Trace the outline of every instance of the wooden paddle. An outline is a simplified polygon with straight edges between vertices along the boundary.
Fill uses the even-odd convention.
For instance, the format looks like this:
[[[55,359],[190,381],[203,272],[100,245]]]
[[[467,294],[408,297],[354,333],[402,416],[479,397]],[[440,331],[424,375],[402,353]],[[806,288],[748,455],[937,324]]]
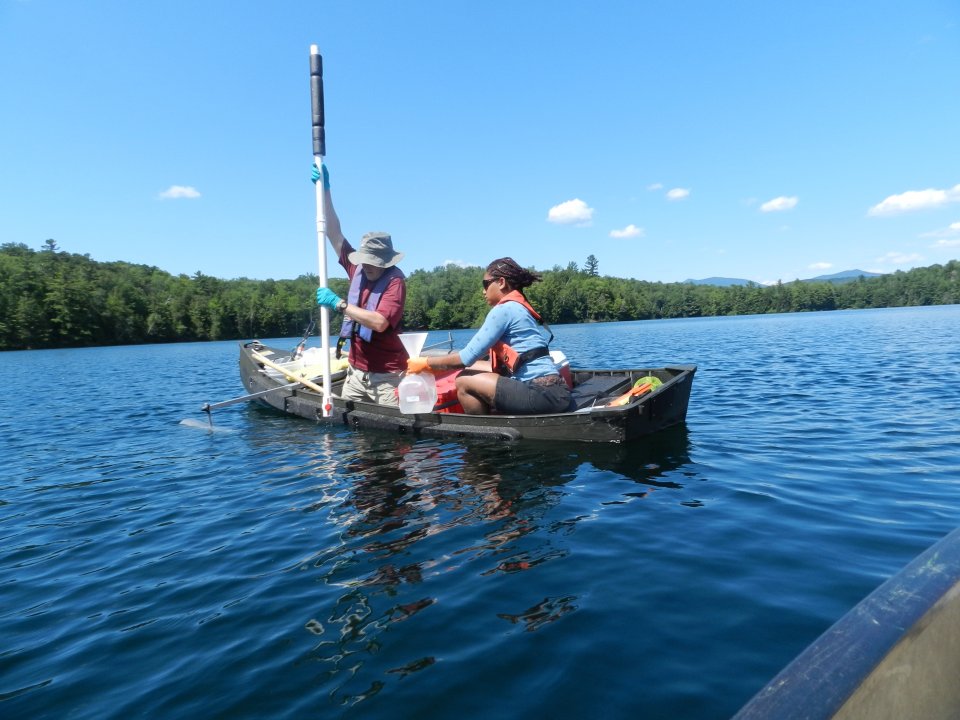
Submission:
[[[251,355],[256,361],[276,370],[285,376],[288,380],[297,382],[310,389],[322,395],[326,402],[330,395],[329,391],[325,392],[324,387],[319,386],[311,381],[304,378],[299,378],[291,371],[271,361],[262,355],[251,349]],[[328,377],[325,380],[326,387],[329,387],[329,357],[327,357],[326,364]]]
[[[637,397],[647,393],[653,388],[652,383],[644,383],[644,384],[634,387],[626,393],[607,403],[606,407],[620,406],[628,404],[634,397]]]

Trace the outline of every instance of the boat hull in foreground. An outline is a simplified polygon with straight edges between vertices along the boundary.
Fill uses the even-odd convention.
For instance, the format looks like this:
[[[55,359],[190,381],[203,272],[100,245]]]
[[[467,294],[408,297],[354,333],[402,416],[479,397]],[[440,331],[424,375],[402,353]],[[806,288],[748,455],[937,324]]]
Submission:
[[[913,718],[928,720],[952,720],[960,717],[960,532],[959,528],[924,552],[840,619],[782,671],[737,713],[733,720],[759,720],[803,718],[811,720],[903,720]]]

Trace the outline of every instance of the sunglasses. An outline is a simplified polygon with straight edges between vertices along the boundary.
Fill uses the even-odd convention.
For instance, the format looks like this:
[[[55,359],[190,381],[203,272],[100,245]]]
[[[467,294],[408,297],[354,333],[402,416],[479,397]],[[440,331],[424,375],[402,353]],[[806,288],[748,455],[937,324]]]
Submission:
[[[483,279],[482,281],[482,285],[484,290],[487,290],[490,285],[494,282],[500,278],[491,278],[489,279]]]

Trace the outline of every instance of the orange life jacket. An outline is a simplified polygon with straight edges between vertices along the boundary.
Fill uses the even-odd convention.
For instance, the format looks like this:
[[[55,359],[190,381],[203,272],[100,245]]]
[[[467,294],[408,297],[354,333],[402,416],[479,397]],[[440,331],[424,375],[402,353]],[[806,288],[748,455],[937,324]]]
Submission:
[[[524,364],[538,358],[549,355],[549,349],[547,345],[519,353],[500,339],[490,349],[490,354],[491,369],[495,372],[505,375],[513,375]],[[521,292],[513,290],[503,296],[497,304],[508,302],[516,302],[522,305],[538,323],[543,324],[540,316],[529,303]]]

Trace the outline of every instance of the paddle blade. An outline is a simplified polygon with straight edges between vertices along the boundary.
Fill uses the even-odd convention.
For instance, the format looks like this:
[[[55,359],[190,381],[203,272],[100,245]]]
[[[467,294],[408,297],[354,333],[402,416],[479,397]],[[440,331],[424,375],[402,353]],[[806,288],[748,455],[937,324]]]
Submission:
[[[607,407],[622,406],[628,404],[634,398],[645,394],[650,391],[653,387],[651,383],[645,383],[635,387],[607,404]]]

